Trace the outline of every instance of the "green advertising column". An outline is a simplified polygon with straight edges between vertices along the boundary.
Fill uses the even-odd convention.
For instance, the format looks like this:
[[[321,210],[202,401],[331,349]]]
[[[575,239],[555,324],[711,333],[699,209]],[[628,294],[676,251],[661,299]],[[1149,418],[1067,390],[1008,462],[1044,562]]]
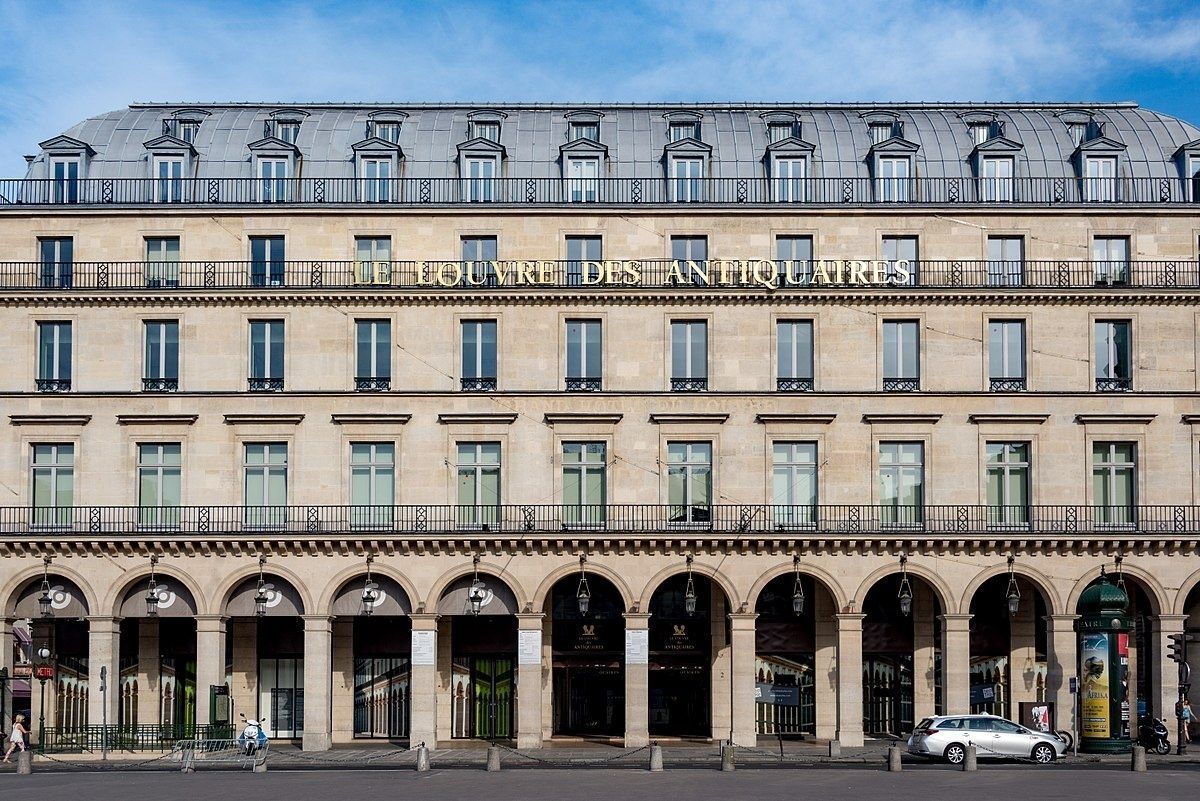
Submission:
[[[1099,580],[1082,593],[1078,607],[1080,617],[1076,623],[1079,665],[1079,710],[1080,732],[1079,751],[1086,753],[1128,753],[1131,749],[1128,692],[1128,651],[1132,622],[1127,615],[1129,600],[1123,589],[1111,583],[1102,570]]]

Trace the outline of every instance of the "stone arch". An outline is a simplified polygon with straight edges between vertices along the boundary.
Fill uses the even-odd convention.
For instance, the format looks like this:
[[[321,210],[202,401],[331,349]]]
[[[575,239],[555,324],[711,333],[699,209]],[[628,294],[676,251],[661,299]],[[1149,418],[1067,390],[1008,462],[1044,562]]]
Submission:
[[[943,614],[955,614],[959,612],[954,594],[946,582],[936,573],[919,563],[915,563],[910,559],[906,566],[909,574],[922,579],[933,589],[941,608]],[[860,610],[869,591],[880,581],[890,575],[900,573],[900,566],[898,561],[884,565],[872,572],[861,582],[852,599]]]
[[[798,567],[801,574],[812,578],[825,588],[833,598],[836,610],[841,611],[845,609],[848,602],[844,589],[834,576],[825,570],[815,565],[807,564],[802,559]],[[747,603],[749,609],[754,610],[762,592],[770,582],[781,576],[791,574],[796,567],[792,562],[778,564],[760,576],[748,594]]]
[[[463,565],[455,567],[445,572],[436,580],[426,598],[422,603],[427,611],[436,610],[438,603],[445,592],[453,582],[474,572],[476,566],[468,561]],[[502,566],[481,560],[477,570],[482,574],[486,574],[503,582],[513,593],[517,600],[519,607],[523,610],[529,606],[529,598],[519,580]]]
[[[728,602],[730,611],[736,611],[740,608],[741,599],[732,583],[721,572],[710,566],[697,561],[693,563],[691,567],[694,574],[705,576],[723,591]],[[665,581],[675,575],[687,573],[687,566],[684,562],[663,569],[653,576],[643,590],[638,602],[638,609],[643,612],[647,611],[654,594]]]
[[[545,577],[535,593],[533,599],[533,608],[536,612],[544,607],[554,586],[564,578],[579,573],[579,565],[577,563],[564,565],[553,571]],[[631,591],[624,579],[616,572],[600,564],[589,561],[587,565],[588,573],[600,576],[610,582],[617,590],[621,597],[624,610],[629,612],[634,601]]]
[[[235,589],[248,578],[257,575],[259,571],[257,561],[252,565],[239,568],[226,577],[207,600],[207,607],[217,614],[223,614]],[[269,560],[263,568],[264,574],[280,578],[288,582],[295,591],[303,606],[302,614],[311,614],[317,607],[313,604],[311,594],[307,585],[295,572],[275,562]]]
[[[113,585],[110,592],[106,595],[101,607],[114,617],[120,617],[120,607],[125,596],[133,585],[140,580],[149,579],[151,563],[147,560],[145,564],[130,569],[122,574],[122,581]],[[197,614],[211,614],[205,606],[207,600],[201,589],[187,572],[161,560],[154,568],[156,576],[166,576],[184,585],[191,594],[198,607]]]
[[[348,567],[336,574],[323,590],[314,608],[320,610],[322,614],[331,614],[334,601],[341,590],[348,582],[365,577],[367,571],[365,563]],[[371,564],[371,571],[373,575],[385,576],[395,582],[406,593],[409,604],[415,609],[420,596],[411,582],[403,573],[380,561],[376,561]]]
[[[40,579],[43,574],[44,566],[40,561],[36,566],[31,566],[19,572],[7,584],[1,592],[4,600],[4,613],[6,617],[13,617],[19,592],[33,579]],[[99,609],[103,608],[98,601],[98,597],[93,587],[77,571],[56,562],[50,565],[49,573],[52,577],[56,575],[69,580],[76,585],[84,595],[84,600],[89,614],[96,614]]]
[[[1172,607],[1166,600],[1166,592],[1159,581],[1149,571],[1127,562],[1122,564],[1122,573],[1127,578],[1131,578],[1144,590],[1152,605],[1151,615],[1166,614]],[[1074,614],[1083,591],[1099,576],[1099,566],[1093,566],[1076,581],[1068,598],[1066,609],[1068,614]],[[1111,579],[1116,573],[1116,562],[1106,562],[1103,567]]]
[[[1176,593],[1174,606],[1172,608],[1172,613],[1176,615],[1187,615],[1187,601],[1190,594],[1200,582],[1200,569],[1198,569],[1181,582],[1181,583]]]
[[[1034,568],[1024,565],[1018,561],[1013,564],[1013,573],[1031,582],[1042,594],[1046,602],[1048,615],[1070,614],[1064,610],[1059,594],[1048,576]],[[959,609],[969,612],[975,594],[985,582],[997,576],[1007,574],[1008,566],[1006,562],[984,568],[967,585],[959,602]]]

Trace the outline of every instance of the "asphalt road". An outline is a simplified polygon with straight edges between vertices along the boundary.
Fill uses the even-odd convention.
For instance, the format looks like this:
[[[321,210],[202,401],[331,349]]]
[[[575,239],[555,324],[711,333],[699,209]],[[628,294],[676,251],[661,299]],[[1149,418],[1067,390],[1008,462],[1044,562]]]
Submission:
[[[190,775],[168,772],[46,772],[24,777],[11,774],[0,775],[0,792],[18,793],[27,798],[127,801],[131,799],[185,799],[191,801],[337,801],[415,799],[438,801],[539,801],[550,798],[574,801],[709,801],[774,801],[778,799],[808,799],[860,801],[866,798],[972,798],[978,801],[1018,798],[1086,799],[1135,797],[1140,801],[1176,800],[1194,796],[1200,779],[1200,768],[1159,769],[1141,775],[1110,765],[1073,768],[1002,765],[983,767],[973,774],[926,765],[892,775],[877,768],[811,768],[743,770],[729,774],[707,769],[675,770],[657,774],[633,770],[510,770],[492,774],[477,770],[436,770],[421,774],[411,771],[274,771],[257,775],[246,772],[200,772]]]

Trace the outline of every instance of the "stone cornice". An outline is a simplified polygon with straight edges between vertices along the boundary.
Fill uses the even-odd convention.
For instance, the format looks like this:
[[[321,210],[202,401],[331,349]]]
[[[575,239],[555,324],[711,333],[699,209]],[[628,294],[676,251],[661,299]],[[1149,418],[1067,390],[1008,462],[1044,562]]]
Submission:
[[[302,414],[276,413],[243,413],[241,414],[224,414],[224,422],[228,425],[297,425],[301,423],[306,415]]]
[[[1189,425],[1200,425],[1200,414],[1184,414],[1181,418],[1181,423]]]
[[[1041,425],[1049,419],[1050,414],[1027,414],[1005,413],[982,413],[968,415],[969,422],[977,425],[994,424],[1010,424],[1014,425],[1025,424]]]
[[[119,425],[192,425],[198,420],[199,414],[118,414],[116,418]]]
[[[44,425],[71,426],[85,426],[92,420],[92,415],[82,414],[13,414],[9,416],[11,426]]]
[[[338,425],[370,424],[387,425],[404,425],[408,423],[413,415],[409,414],[377,413],[345,413],[345,414],[331,414],[331,422]]]
[[[755,423],[767,425],[784,424],[812,424],[829,425],[837,417],[836,413],[822,414],[763,413],[755,415]]]
[[[650,413],[648,422],[658,425],[678,425],[697,424],[720,425],[725,423],[730,415],[726,413]]]
[[[616,425],[625,417],[622,413],[605,414],[601,413],[574,412],[549,412],[544,415],[543,421],[548,425],[573,424]]]
[[[515,413],[443,413],[438,415],[438,423],[445,425],[483,425],[487,424],[498,425],[511,425],[519,415]]]
[[[1116,413],[1099,413],[1095,414],[1076,414],[1075,423],[1083,425],[1148,425],[1156,418],[1158,414]]]
[[[940,421],[942,414],[938,413],[863,413],[862,422],[871,425],[899,425],[910,424],[933,425]]]

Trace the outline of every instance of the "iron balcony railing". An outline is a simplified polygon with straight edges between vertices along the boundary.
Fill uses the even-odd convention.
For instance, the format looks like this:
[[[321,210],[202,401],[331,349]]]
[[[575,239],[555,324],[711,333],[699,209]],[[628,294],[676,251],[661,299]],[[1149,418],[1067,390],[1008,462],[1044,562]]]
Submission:
[[[379,506],[220,506],[142,507],[134,506],[0,507],[0,535],[35,537],[93,535],[165,536],[222,534],[301,535],[339,535],[348,533],[386,537],[476,534],[533,535],[577,530],[669,536],[676,532],[767,535],[790,532],[818,534],[921,534],[950,535],[978,532],[1047,533],[1200,533],[1200,505],[1116,506],[1072,505],[1020,506],[954,505],[903,506],[872,504],[824,505],[735,504],[704,505],[638,504],[594,505],[558,504],[482,506],[438,505]]]
[[[36,290],[46,292],[101,290],[139,290],[162,291],[231,289],[263,291],[352,288],[441,292],[493,292],[499,289],[535,292],[555,288],[584,292],[659,289],[710,292],[753,289],[796,293],[816,289],[851,291],[870,289],[893,292],[933,289],[982,289],[1002,292],[1029,289],[1200,289],[1200,260],[1186,259],[1111,262],[1078,260],[999,261],[977,260],[927,260],[907,263],[908,276],[905,280],[888,264],[881,271],[881,280],[874,280],[874,265],[867,266],[868,283],[863,283],[860,272],[853,281],[843,262],[738,259],[690,262],[667,259],[622,260],[628,270],[611,279],[592,262],[558,260],[479,262],[428,260],[369,262],[342,260],[131,262],[0,262],[0,290]]]
[[[987,178],[768,178],[667,178],[663,177],[579,179],[506,177],[473,179],[408,177],[385,179],[305,177],[282,179],[232,177],[163,180],[150,178],[0,179],[0,205],[108,206],[129,205],[353,205],[376,206],[479,205],[525,206],[530,205],[755,205],[772,206],[959,205],[970,204],[1038,206],[1140,204],[1167,205],[1200,202],[1200,194],[1186,179],[1165,177],[1091,178],[1043,177]]]

